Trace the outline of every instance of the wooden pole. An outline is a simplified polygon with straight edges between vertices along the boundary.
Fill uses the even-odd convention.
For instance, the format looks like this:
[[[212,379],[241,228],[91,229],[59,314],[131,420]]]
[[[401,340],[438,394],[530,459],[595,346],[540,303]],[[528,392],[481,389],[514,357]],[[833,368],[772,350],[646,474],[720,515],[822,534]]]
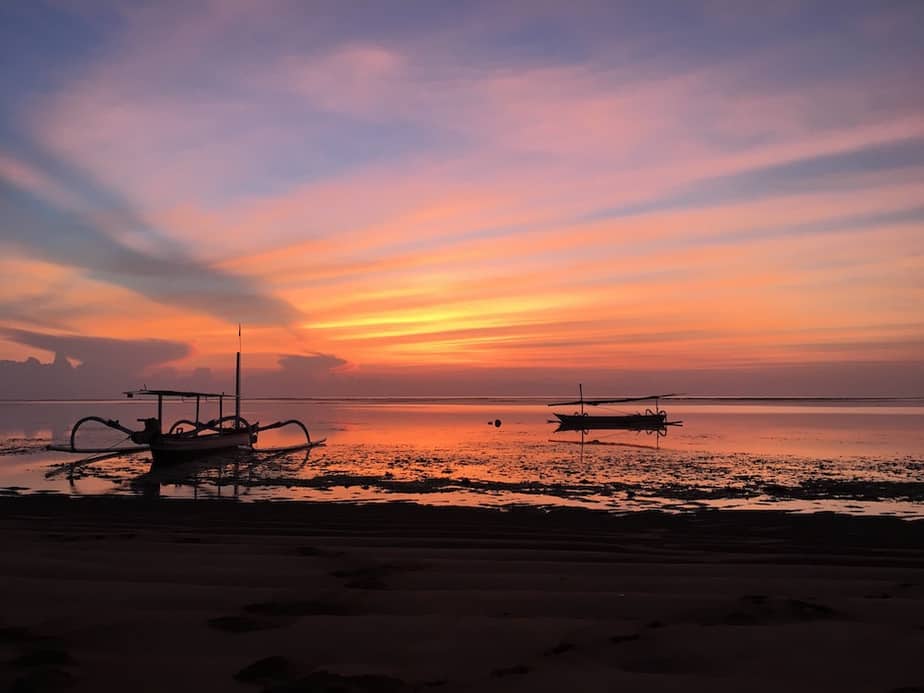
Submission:
[[[235,394],[235,429],[240,429],[240,400],[241,378],[241,362],[242,340],[242,331],[240,322],[238,327],[239,345],[239,349],[236,356],[236,371]]]
[[[235,429],[240,428],[240,409],[241,365],[241,353],[237,351],[236,360],[236,372],[235,395]]]

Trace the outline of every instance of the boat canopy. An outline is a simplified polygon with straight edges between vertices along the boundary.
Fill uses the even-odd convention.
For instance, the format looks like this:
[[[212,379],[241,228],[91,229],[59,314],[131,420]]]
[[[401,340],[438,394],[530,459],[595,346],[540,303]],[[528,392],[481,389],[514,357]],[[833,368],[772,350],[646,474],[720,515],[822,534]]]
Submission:
[[[677,393],[671,393],[667,394],[662,394],[636,397],[609,399],[587,400],[576,400],[572,401],[551,403],[547,406],[561,406],[578,405],[582,404],[586,405],[595,406],[605,404],[634,402],[650,400],[655,400],[678,396]]]
[[[228,396],[224,393],[212,393],[188,391],[162,390],[150,389],[142,389],[133,391],[125,391],[124,394],[129,398],[136,396],[178,397],[183,398],[222,398]]]

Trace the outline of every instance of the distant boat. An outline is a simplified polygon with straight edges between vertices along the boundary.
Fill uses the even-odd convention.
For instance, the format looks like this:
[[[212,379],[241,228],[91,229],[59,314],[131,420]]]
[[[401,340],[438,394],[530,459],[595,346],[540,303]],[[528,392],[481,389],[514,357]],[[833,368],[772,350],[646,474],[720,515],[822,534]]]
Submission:
[[[557,419],[551,422],[559,424],[558,431],[583,431],[601,429],[647,431],[666,431],[667,426],[682,426],[682,421],[668,421],[667,412],[659,408],[659,400],[675,396],[675,394],[663,394],[638,397],[590,400],[584,400],[582,385],[579,385],[580,399],[575,401],[550,403],[550,407],[581,405],[580,411],[570,414],[554,413]],[[644,412],[612,415],[590,415],[585,410],[585,406],[595,406],[644,401],[654,401],[654,409],[646,408]]]

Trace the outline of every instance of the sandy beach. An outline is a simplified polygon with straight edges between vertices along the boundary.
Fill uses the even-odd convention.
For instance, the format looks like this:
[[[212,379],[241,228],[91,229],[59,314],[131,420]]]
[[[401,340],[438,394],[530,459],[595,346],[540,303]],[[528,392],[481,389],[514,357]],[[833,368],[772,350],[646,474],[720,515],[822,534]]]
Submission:
[[[924,523],[881,518],[719,511],[674,515],[652,512],[616,516],[584,510],[429,508],[409,504],[241,503],[32,496],[0,499],[3,543],[0,600],[0,649],[2,690],[143,691],[190,690],[241,691],[610,691],[776,691],[781,690],[924,691]]]

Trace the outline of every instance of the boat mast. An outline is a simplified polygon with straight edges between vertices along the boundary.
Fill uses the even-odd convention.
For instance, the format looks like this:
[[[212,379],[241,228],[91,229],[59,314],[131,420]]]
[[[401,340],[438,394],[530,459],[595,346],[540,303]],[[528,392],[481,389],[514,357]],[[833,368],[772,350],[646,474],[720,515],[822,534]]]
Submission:
[[[239,323],[239,350],[236,355],[236,369],[235,392],[235,429],[240,428],[240,396],[241,374],[241,350],[242,346],[241,335],[241,326]]]
[[[579,388],[581,411],[581,415],[584,415],[584,406],[583,395],[582,384],[579,383]]]

